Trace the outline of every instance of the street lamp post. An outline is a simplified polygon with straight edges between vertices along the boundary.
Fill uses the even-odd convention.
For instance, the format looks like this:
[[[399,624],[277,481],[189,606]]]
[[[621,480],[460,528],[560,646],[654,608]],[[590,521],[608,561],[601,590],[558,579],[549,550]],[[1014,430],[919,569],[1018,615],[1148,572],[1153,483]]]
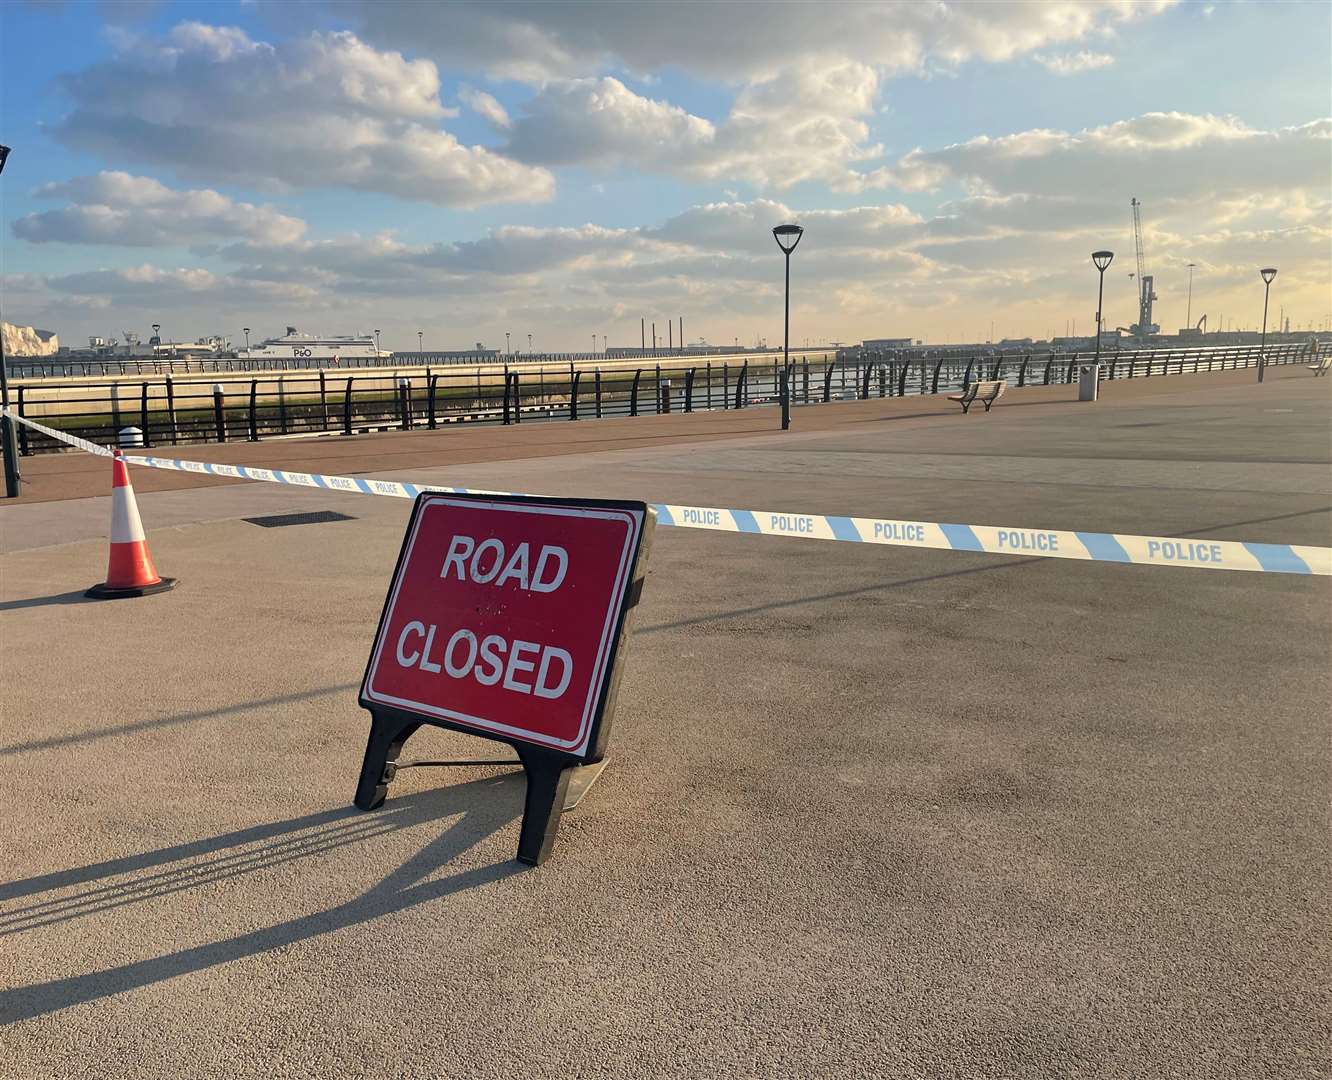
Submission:
[[[1265,284],[1265,290],[1264,309],[1258,369],[1258,382],[1262,384],[1264,380],[1265,366],[1265,342],[1268,307],[1268,302],[1270,295],[1270,284],[1277,275],[1278,269],[1273,267],[1260,269],[1260,274]]]
[[[1096,325],[1097,329],[1095,359],[1094,364],[1099,365],[1100,361],[1102,330],[1103,285],[1105,271],[1113,260],[1114,253],[1107,250],[1101,250],[1092,253],[1091,258],[1099,273],[1098,302],[1096,313]]]
[[[250,359],[250,336],[251,328],[247,327],[243,327],[243,332],[245,336],[246,344],[246,350],[247,360]]]
[[[510,338],[510,332],[506,331],[505,333],[506,341],[506,349],[505,351],[506,357],[511,355]]]
[[[529,344],[529,359],[532,354],[532,341],[533,335],[528,332],[527,336]]]
[[[773,228],[773,235],[779,247],[785,255],[785,303],[783,380],[781,392],[782,422],[782,430],[788,430],[790,425],[790,382],[789,331],[790,257],[803,235],[803,227],[793,224],[783,224]]]
[[[380,347],[380,339],[381,329],[375,329],[374,331],[376,347],[376,352],[377,354],[376,359],[378,359],[378,355],[381,350]]]
[[[7,364],[3,344],[3,334],[0,332],[0,404],[6,415],[0,416],[0,449],[3,453],[4,465],[5,491],[7,497],[14,498],[20,494],[20,476],[18,466],[16,431],[13,419],[7,415],[9,407],[9,395],[7,375]],[[9,146],[0,145],[0,172],[1,174],[10,151]]]
[[[1186,327],[1192,329],[1193,326],[1191,318],[1191,296],[1193,272],[1196,266],[1193,262],[1186,265],[1189,271],[1188,282],[1188,298],[1186,312]]]
[[[423,331],[418,329],[418,352],[423,353]]]

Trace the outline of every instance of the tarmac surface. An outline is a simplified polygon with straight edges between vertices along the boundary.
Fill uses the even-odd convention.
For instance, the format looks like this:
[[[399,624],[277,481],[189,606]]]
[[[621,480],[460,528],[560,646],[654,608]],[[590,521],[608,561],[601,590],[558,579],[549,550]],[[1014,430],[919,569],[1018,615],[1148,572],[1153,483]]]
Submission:
[[[405,770],[377,812],[350,807],[369,722],[355,695],[410,506],[408,501],[133,470],[157,567],[182,581],[173,593],[107,604],[81,598],[104,570],[107,526],[107,462],[65,455],[24,460],[32,488],[65,495],[0,508],[0,797],[5,855],[0,901],[0,1055],[24,1077],[1315,1077],[1330,1076],[1329,803],[1330,579],[1067,561],[658,529],[603,778],[562,825],[553,860],[536,870],[515,863],[522,774],[502,767]],[[1033,388],[965,418],[926,398],[800,408],[783,436],[774,410],[177,450],[182,457],[533,492],[943,521],[1324,545],[1332,543],[1332,381],[1278,368],[1260,388],[1250,372],[1115,382],[1095,405],[1073,402],[1074,387]],[[503,746],[423,728],[403,758],[505,756]],[[356,520],[261,530],[242,517],[298,509],[336,509]]]

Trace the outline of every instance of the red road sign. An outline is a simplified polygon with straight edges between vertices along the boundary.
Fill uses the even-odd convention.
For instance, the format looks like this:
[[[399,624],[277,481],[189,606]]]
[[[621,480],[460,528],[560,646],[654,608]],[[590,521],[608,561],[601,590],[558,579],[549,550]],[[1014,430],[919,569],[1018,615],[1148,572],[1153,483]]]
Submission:
[[[643,504],[426,493],[419,497],[390,590],[361,691],[361,704],[375,712],[386,710],[504,740],[529,743],[585,760],[598,760],[605,745],[598,733],[610,694],[616,649],[623,631],[648,513]]]

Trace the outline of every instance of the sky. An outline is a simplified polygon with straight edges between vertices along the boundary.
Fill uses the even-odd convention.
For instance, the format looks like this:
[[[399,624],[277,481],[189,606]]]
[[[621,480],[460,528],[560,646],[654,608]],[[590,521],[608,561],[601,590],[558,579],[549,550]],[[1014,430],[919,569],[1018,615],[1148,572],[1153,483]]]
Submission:
[[[1328,3],[1058,2],[580,3],[347,0],[201,2],[0,2],[0,142],[14,148],[0,180],[0,303],[5,321],[56,331],[67,345],[160,323],[165,339],[280,335],[288,324],[318,335],[381,331],[384,348],[503,346],[505,333],[541,352],[638,343],[640,321],[683,320],[688,341],[781,341],[784,276],[772,226],[794,220],[806,231],[791,261],[792,343],[891,337],[967,342],[1091,332],[1096,304],[1095,248],[1117,253],[1105,278],[1107,327],[1137,322],[1130,198],[1141,200],[1147,272],[1154,274],[1163,332],[1198,320],[1256,329],[1262,318],[1261,266],[1278,266],[1269,321],[1319,327],[1332,319],[1332,11]]]

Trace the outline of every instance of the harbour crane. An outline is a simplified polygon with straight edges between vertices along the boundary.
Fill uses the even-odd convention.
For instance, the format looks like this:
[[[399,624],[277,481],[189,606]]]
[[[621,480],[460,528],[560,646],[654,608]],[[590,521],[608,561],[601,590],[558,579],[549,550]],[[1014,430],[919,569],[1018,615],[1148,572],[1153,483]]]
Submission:
[[[1159,325],[1152,323],[1152,304],[1158,298],[1154,291],[1154,280],[1153,275],[1146,273],[1146,264],[1141,224],[1141,204],[1134,196],[1131,200],[1132,218],[1139,290],[1139,316],[1138,323],[1129,329],[1137,337],[1145,337],[1159,332]]]

